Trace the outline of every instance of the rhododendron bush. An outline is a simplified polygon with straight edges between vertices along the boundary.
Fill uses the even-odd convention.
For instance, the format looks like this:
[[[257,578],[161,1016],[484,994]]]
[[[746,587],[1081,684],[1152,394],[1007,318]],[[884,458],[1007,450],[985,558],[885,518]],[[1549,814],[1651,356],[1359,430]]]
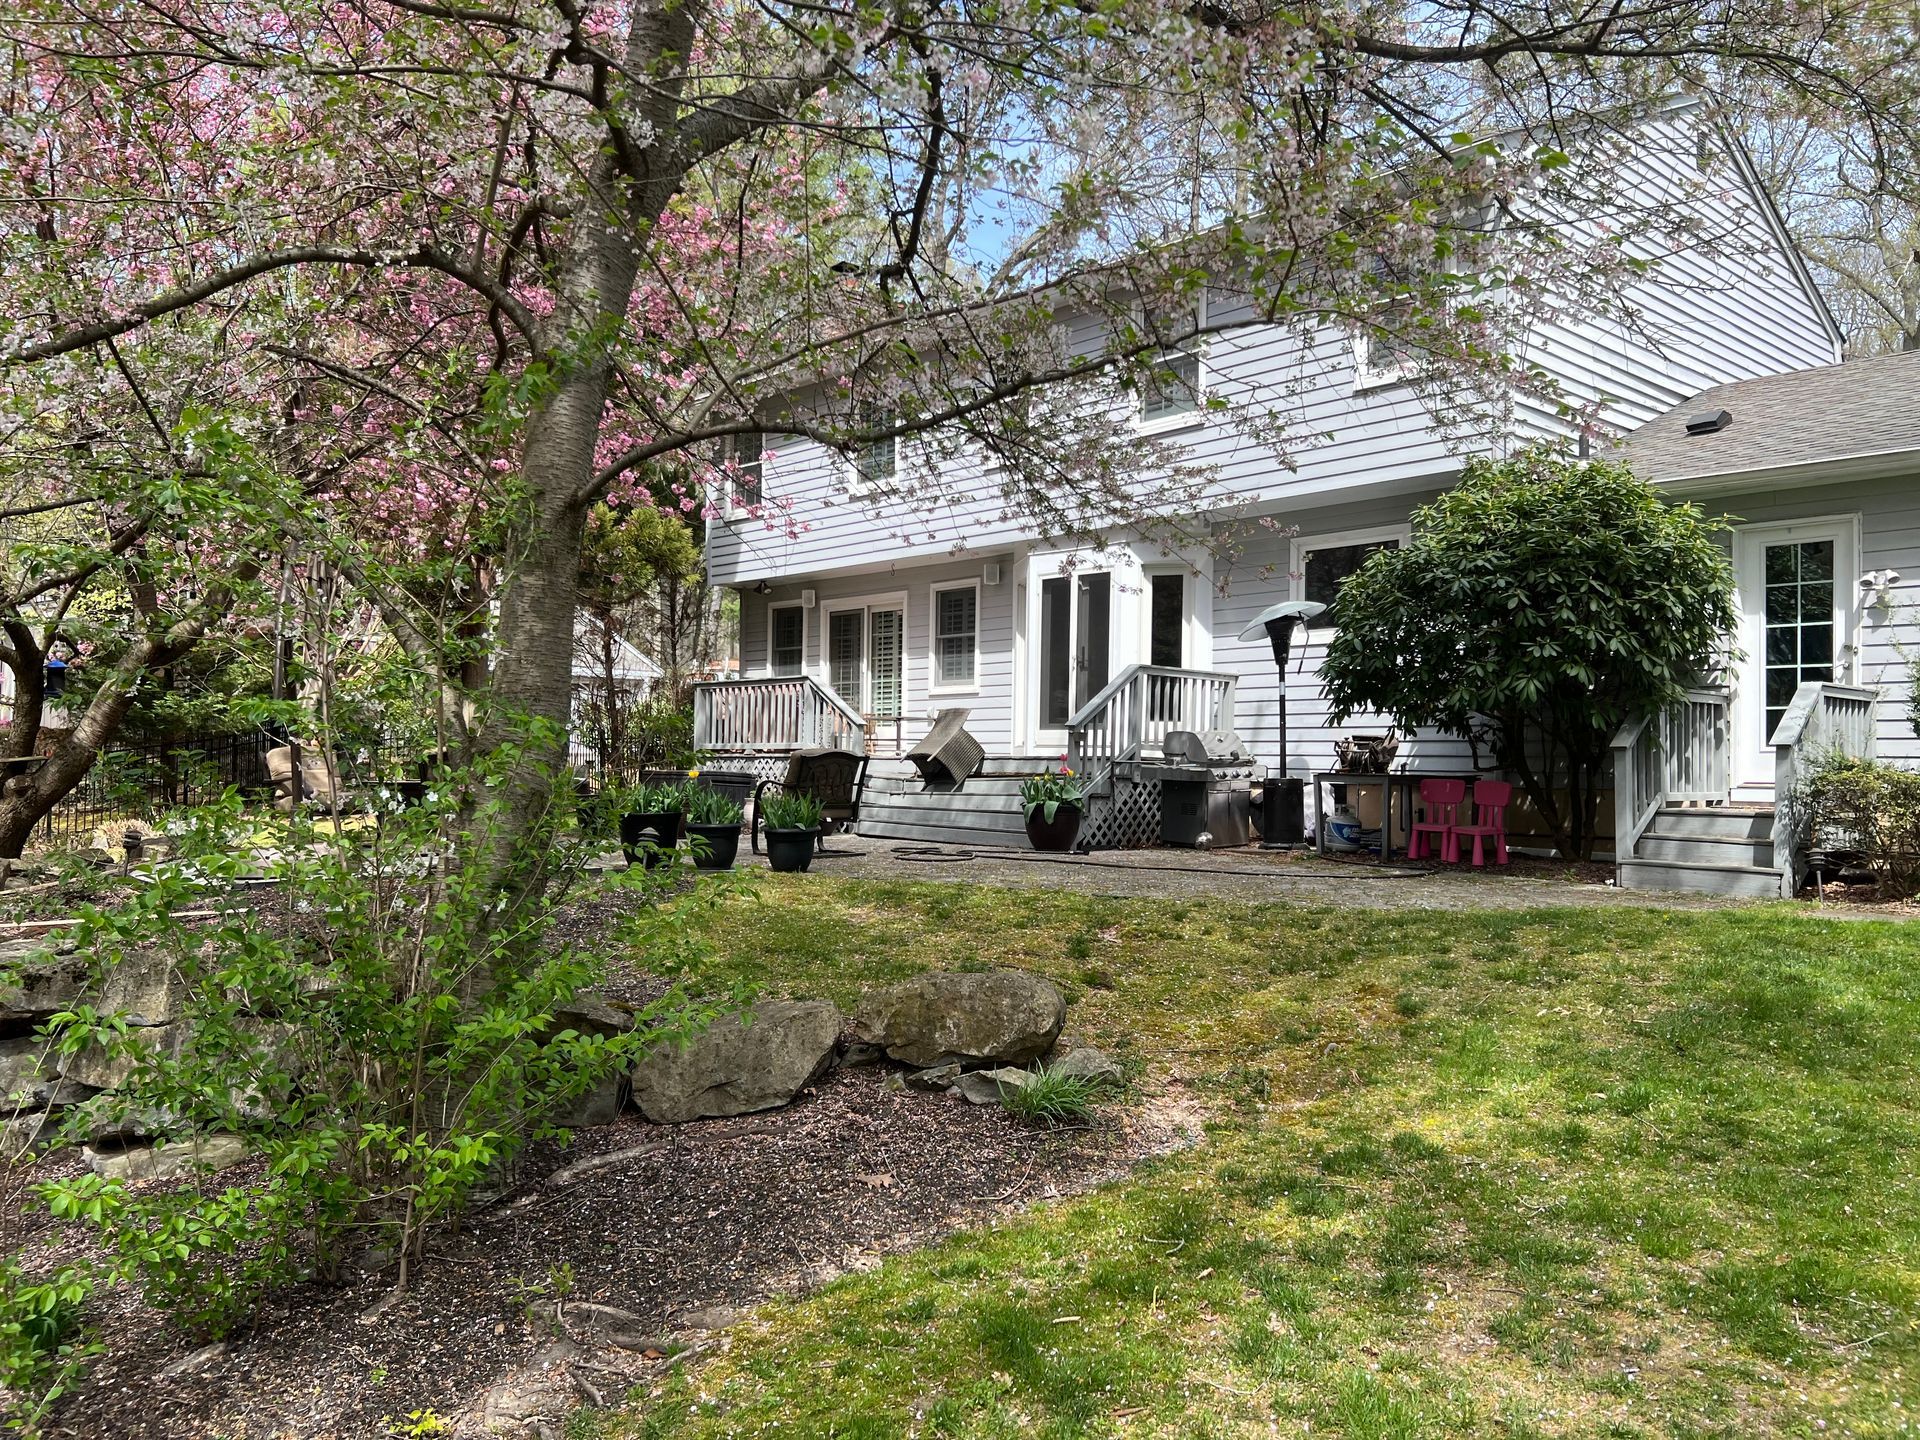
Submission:
[[[61,544],[8,570],[10,614],[42,644],[59,595],[102,581],[141,589],[119,675],[79,743],[0,809],[0,854],[17,847],[20,818],[77,777],[115,722],[116,698],[298,566],[327,566],[448,691],[449,712],[482,748],[530,718],[565,724],[579,551],[588,513],[604,501],[706,515],[748,435],[807,435],[848,451],[910,431],[926,435],[888,525],[941,502],[943,462],[963,446],[993,451],[1003,504],[1049,532],[1173,523],[1206,507],[1211,478],[1114,418],[1167,346],[1230,325],[1392,324],[1428,354],[1435,397],[1563,403],[1516,356],[1541,299],[1603,309],[1643,270],[1650,236],[1701,244],[1675,204],[1604,205],[1612,155],[1634,144],[1632,123],[1677,90],[1857,111],[1895,135],[1905,120],[1908,34],[1878,0],[1634,0],[1589,10],[1504,1],[1420,5],[1123,0],[671,0],[150,0],[21,0],[11,9],[0,119],[0,467],[9,517],[65,516]],[[1233,419],[1282,463],[1302,444],[1279,394],[1240,396]],[[540,886],[540,848],[500,822],[493,865],[510,895]],[[510,814],[538,814],[554,768],[533,753],[489,793]],[[774,499],[752,506],[753,523],[793,532],[809,522]]]

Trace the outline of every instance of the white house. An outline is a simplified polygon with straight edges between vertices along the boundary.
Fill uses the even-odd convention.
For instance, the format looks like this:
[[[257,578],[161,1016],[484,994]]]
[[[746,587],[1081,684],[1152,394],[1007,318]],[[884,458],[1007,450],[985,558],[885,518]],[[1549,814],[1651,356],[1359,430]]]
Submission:
[[[1102,732],[1127,686],[1154,670],[1220,677],[1224,690],[1184,720],[1227,719],[1266,765],[1280,756],[1278,680],[1266,642],[1235,639],[1251,618],[1280,598],[1327,600],[1370,551],[1405,539],[1411,511],[1452,483],[1465,458],[1566,434],[1559,416],[1524,405],[1499,435],[1448,439],[1402,369],[1373,365],[1354,333],[1331,325],[1312,338],[1249,319],[1195,351],[1202,389],[1231,395],[1288,382],[1296,432],[1326,435],[1285,466],[1236,426],[1198,406],[1143,406],[1135,424],[1179,443],[1220,477],[1222,499],[1274,522],[1245,544],[1233,576],[1218,575],[1207,549],[1167,556],[1158,544],[1114,534],[1102,550],[1071,553],[1009,521],[958,466],[946,525],[965,545],[908,546],[876,506],[848,502],[846,458],[814,442],[784,440],[761,469],[763,491],[808,523],[780,532],[739,514],[714,522],[708,535],[709,578],[740,593],[743,679],[697,693],[698,744],[749,755],[856,735],[877,758],[901,754],[944,707],[963,706],[995,769],[1010,774],[1067,751],[1104,766],[1111,810],[1127,809],[1117,767],[1154,736]],[[1808,636],[1795,673],[1880,683],[1890,642],[1858,640],[1864,577],[1876,569],[1920,569],[1870,537],[1904,527],[1908,544],[1920,543],[1920,517],[1892,475],[1842,474],[1785,439],[1783,401],[1749,402],[1739,387],[1814,369],[1809,395],[1846,391],[1855,365],[1835,370],[1842,337],[1742,150],[1699,111],[1679,109],[1650,127],[1644,165],[1707,166],[1720,182],[1700,204],[1703,233],[1737,233],[1758,259],[1730,260],[1711,246],[1665,254],[1631,299],[1639,326],[1570,315],[1533,326],[1525,355],[1621,435],[1646,431],[1626,452],[1648,476],[1749,519],[1738,547],[1747,630],[1780,647],[1763,573],[1792,542],[1813,566],[1829,554],[1835,584],[1799,591],[1794,623]],[[1742,798],[1769,799],[1783,666],[1735,676],[1726,763]],[[1329,768],[1334,745],[1316,672],[1324,630],[1285,678],[1290,774]],[[876,830],[923,834],[887,807],[916,788],[896,768],[875,762]],[[969,807],[949,799],[940,832],[1009,828],[983,781]],[[1701,405],[1726,405],[1735,420],[1699,446],[1686,436],[1686,417]],[[1416,737],[1401,758],[1441,764],[1465,759],[1457,741]],[[1137,819],[1100,830],[1096,844],[1139,839]],[[1829,674],[1812,635],[1824,622],[1835,637]],[[1771,472],[1765,455],[1785,447],[1789,470]],[[1886,361],[1887,386],[1913,371]],[[1878,416],[1886,393],[1862,403]],[[1881,729],[1899,728],[1884,704]]]

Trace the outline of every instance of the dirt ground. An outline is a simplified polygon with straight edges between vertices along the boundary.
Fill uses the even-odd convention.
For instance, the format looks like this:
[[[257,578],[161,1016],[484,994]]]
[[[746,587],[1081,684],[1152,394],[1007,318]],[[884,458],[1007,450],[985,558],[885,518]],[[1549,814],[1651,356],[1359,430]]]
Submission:
[[[384,1277],[332,1290],[308,1287],[275,1301],[251,1332],[204,1351],[160,1322],[133,1293],[114,1295],[102,1325],[110,1350],[50,1426],[53,1436],[147,1440],[387,1436],[389,1419],[429,1408],[467,1435],[501,1423],[522,1434],[558,1433],[567,1408],[622,1394],[688,1346],[710,1345],[735,1308],[822,1282],[885,1253],[1096,1183],[1193,1135],[1176,1106],[1108,1106],[1093,1129],[1056,1134],[1025,1128],[999,1109],[901,1090],[884,1067],[834,1071],[787,1110],[727,1120],[658,1127],[629,1112],[617,1125],[580,1133],[571,1148],[530,1155],[518,1186],[438,1246],[413,1289],[395,1301]],[[46,1231],[12,1219],[6,1244],[36,1249]],[[618,1155],[614,1162],[568,1177],[581,1160]],[[75,1160],[42,1162],[47,1176],[76,1168]]]

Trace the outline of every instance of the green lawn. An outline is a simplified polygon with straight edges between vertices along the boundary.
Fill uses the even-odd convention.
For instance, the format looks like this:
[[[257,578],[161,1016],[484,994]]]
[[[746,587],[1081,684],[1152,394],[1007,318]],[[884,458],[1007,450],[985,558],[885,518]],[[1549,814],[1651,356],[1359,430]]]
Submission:
[[[1920,1074],[1920,927],[1817,921],[1777,907],[1681,914],[1619,909],[1454,914],[1273,907],[1219,914],[1202,905],[810,877],[772,880],[704,922],[728,972],[785,993],[852,1000],[863,986],[932,966],[1022,965],[1055,977],[1069,992],[1072,1029],[1138,1065],[1155,1083],[1178,1077],[1213,1114],[1206,1144],[1084,1198],[1042,1207],[758,1313],[727,1354],[691,1369],[617,1415],[576,1417],[572,1433],[630,1437],[811,1436],[1502,1436],[1911,1435],[1920,1430]]]

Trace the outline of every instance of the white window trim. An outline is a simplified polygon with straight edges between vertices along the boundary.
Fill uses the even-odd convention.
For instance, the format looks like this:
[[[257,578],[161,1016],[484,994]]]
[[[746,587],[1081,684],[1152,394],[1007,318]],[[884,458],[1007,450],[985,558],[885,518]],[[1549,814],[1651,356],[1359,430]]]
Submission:
[[[981,657],[980,634],[983,611],[982,600],[982,582],[977,578],[935,583],[929,584],[928,669],[928,695],[978,695],[981,690]],[[943,592],[969,590],[975,595],[973,642],[973,682],[964,684],[941,684],[938,678],[940,674],[938,625],[939,619],[938,599]]]
[[[1308,555],[1317,550],[1395,540],[1403,548],[1411,541],[1412,529],[1410,522],[1398,524],[1310,535],[1299,535],[1292,538],[1289,559],[1289,599],[1306,600],[1305,562]],[[1309,624],[1309,632],[1336,628],[1317,619]]]
[[[1143,663],[1152,664],[1152,592],[1154,579],[1163,576],[1176,576],[1182,581],[1181,643],[1182,663],[1178,668],[1190,669],[1205,668],[1194,663],[1200,651],[1197,617],[1198,578],[1190,566],[1171,562],[1142,565],[1142,598],[1140,627],[1141,645],[1139,652]]]
[[[1207,291],[1204,285],[1195,301],[1195,317],[1201,332],[1183,345],[1156,351],[1155,358],[1172,354],[1192,355],[1196,363],[1195,386],[1196,405],[1193,410],[1147,419],[1142,415],[1143,391],[1136,389],[1129,394],[1130,416],[1134,433],[1148,436],[1199,428],[1206,423],[1208,416],[1206,401],[1212,373],[1208,358],[1210,348],[1205,330],[1208,313]],[[1144,324],[1144,306],[1137,310]]]
[[[727,472],[721,514],[723,519],[732,520],[751,517],[752,506],[740,502],[733,473]],[[766,455],[772,448],[770,435],[763,429],[760,433],[762,447],[759,462],[760,499],[756,504],[764,510],[767,498],[767,472]],[[731,435],[726,438],[729,451],[737,435]]]
[[[770,602],[766,607],[766,622],[767,644],[765,678],[799,678],[808,674],[807,661],[807,625],[804,605],[799,600]],[[775,638],[775,612],[791,608],[801,612],[800,627],[800,657],[799,668],[791,674],[783,674],[777,670]]]
[[[1420,374],[1423,367],[1418,355],[1406,356],[1391,366],[1375,367],[1369,363],[1370,333],[1371,327],[1363,320],[1347,328],[1348,339],[1353,354],[1354,372],[1353,393],[1357,395],[1391,388],[1408,383]],[[1378,308],[1389,310],[1406,300],[1412,299],[1410,295],[1387,300]]]
[[[902,474],[908,465],[908,437],[905,433],[891,437],[894,447],[894,465],[892,474],[880,480],[869,480],[861,469],[858,452],[841,456],[841,467],[847,495],[852,499],[864,501],[891,498],[897,495]],[[899,417],[896,411],[892,416],[892,423],[899,424]]]
[[[824,687],[832,689],[830,646],[831,616],[842,612],[898,609],[901,614],[901,692],[900,715],[903,720],[911,714],[909,701],[912,690],[910,656],[908,645],[911,618],[907,591],[900,591],[861,596],[846,596],[820,600],[818,608],[821,612],[819,657],[815,678]],[[870,657],[871,627],[863,621],[862,638],[862,671]],[[863,715],[872,713],[862,707]]]

